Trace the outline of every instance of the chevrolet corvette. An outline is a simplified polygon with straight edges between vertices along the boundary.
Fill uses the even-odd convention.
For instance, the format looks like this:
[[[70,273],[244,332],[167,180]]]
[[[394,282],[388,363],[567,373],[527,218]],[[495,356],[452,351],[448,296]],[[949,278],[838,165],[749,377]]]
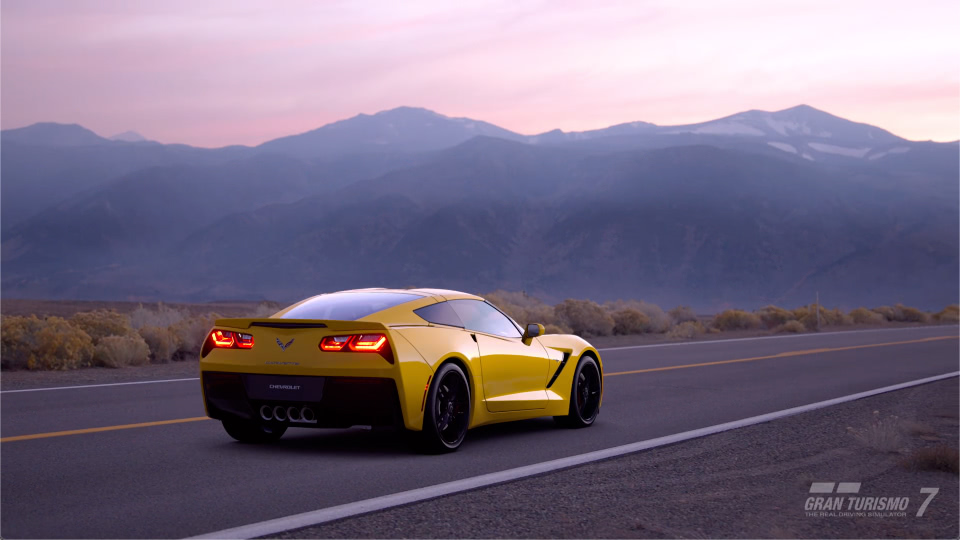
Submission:
[[[436,452],[456,451],[470,428],[493,423],[550,416],[566,427],[589,427],[598,416],[602,398],[602,363],[596,348],[575,335],[545,335],[542,323],[521,325],[481,297],[456,291],[432,289],[362,289],[317,295],[294,304],[267,318],[230,318],[217,320],[202,346],[200,363],[203,398],[207,416],[221,421],[228,435],[246,444],[277,441],[289,427],[340,428],[355,426],[395,426],[414,432],[425,450]]]

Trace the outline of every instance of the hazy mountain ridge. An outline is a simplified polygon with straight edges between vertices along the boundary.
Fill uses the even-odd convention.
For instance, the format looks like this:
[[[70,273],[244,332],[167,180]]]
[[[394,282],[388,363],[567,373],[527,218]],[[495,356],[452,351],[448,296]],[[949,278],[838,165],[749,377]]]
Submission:
[[[839,304],[905,302],[933,307],[957,300],[958,143],[917,143],[803,106],[773,113],[750,111],[703,124],[668,127],[635,122],[578,134],[551,133],[528,137],[473,120],[449,118],[423,109],[406,108],[360,116],[253,148],[198,149],[184,146],[110,141],[70,128],[71,137],[53,137],[64,144],[43,145],[32,132],[3,133],[3,293],[10,296],[162,299],[269,298],[291,299],[318,291],[349,287],[428,285],[482,291],[501,287],[526,290],[548,297],[638,298],[703,307],[806,302],[815,290]],[[30,196],[55,188],[68,194],[7,225],[8,207],[22,215],[34,201]],[[871,148],[860,157],[820,151],[809,144],[820,141],[841,148]],[[771,143],[795,146],[795,153]]]

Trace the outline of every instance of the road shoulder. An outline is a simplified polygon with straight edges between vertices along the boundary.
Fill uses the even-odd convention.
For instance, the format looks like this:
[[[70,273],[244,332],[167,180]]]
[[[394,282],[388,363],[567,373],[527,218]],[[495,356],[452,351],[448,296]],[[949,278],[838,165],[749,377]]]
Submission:
[[[729,537],[762,538],[958,538],[958,477],[956,472],[916,469],[925,454],[946,451],[957,471],[959,380],[954,378],[893,392],[645,452],[501,485],[286,533],[275,538],[503,538],[672,538]],[[859,483],[859,493],[844,495],[843,509],[833,512],[816,510],[816,497],[842,497],[810,493],[812,482]],[[866,497],[909,498],[904,511],[882,512],[847,510],[850,496],[861,499],[866,508]],[[932,487],[940,489],[919,518],[915,515],[926,497],[919,490]]]

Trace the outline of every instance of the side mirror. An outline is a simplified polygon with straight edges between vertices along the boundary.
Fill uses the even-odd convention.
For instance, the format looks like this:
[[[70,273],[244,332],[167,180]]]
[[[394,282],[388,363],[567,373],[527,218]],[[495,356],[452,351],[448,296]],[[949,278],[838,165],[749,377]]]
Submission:
[[[544,335],[545,331],[543,324],[531,323],[526,325],[526,329],[523,335],[522,339],[525,344],[530,344],[532,339],[540,336]]]

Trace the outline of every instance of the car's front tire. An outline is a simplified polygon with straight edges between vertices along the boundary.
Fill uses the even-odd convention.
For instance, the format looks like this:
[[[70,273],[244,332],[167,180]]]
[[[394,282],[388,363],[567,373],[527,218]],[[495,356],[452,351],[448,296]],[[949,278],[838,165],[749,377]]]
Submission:
[[[287,429],[286,425],[267,425],[256,421],[236,420],[229,420],[225,419],[222,422],[224,428],[231,437],[240,442],[253,444],[273,442],[280,439]]]
[[[573,377],[568,415],[554,417],[556,421],[564,427],[577,428],[587,427],[593,424],[599,413],[602,383],[599,367],[595,359],[585,354],[580,360]]]
[[[419,435],[421,450],[432,453],[452,452],[459,448],[465,437],[469,423],[471,398],[469,385],[462,369],[452,362],[442,365],[435,375],[427,397],[425,409],[423,429]]]

